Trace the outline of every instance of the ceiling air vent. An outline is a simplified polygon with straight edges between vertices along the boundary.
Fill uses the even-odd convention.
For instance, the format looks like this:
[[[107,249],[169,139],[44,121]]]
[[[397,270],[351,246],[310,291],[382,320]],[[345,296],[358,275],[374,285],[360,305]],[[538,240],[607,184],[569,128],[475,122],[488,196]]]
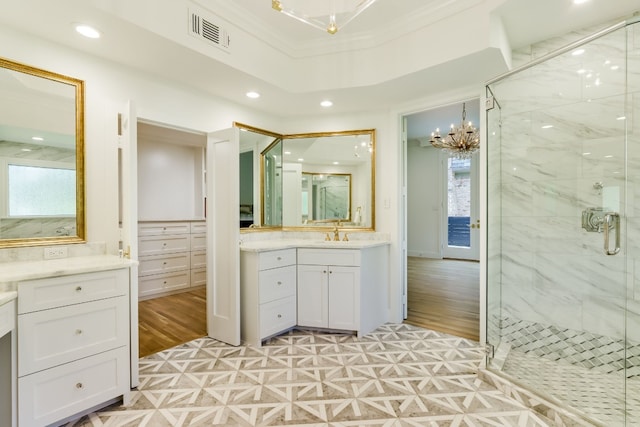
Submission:
[[[197,38],[198,38],[225,50],[229,50],[230,39],[226,30],[217,24],[213,22],[213,20],[203,17],[202,14],[190,11],[189,15],[190,19],[189,26],[190,34]]]

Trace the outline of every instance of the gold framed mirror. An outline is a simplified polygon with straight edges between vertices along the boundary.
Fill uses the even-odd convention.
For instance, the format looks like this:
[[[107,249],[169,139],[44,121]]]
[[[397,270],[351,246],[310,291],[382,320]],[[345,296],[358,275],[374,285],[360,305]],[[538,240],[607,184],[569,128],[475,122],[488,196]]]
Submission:
[[[0,248],[9,247],[80,243],[85,241],[84,192],[84,81],[6,59],[0,57]]]
[[[245,201],[253,196],[253,206],[241,206],[241,213],[253,211],[252,224],[244,222],[242,230],[249,228],[270,229],[314,229],[334,226],[338,223],[344,228],[371,231],[375,230],[375,129],[282,135],[239,123],[233,124],[240,129],[240,153],[251,151],[252,163],[240,169],[253,171],[251,192],[245,190]],[[348,177],[348,186],[344,180],[339,191],[331,196],[341,200],[341,205],[326,206],[324,215],[319,209],[315,216],[309,214],[309,209],[313,210],[322,204],[321,186],[316,188],[317,193],[304,191],[303,174],[330,175]],[[243,179],[248,180],[245,173],[241,172],[241,188]],[[333,213],[326,214],[330,207]]]

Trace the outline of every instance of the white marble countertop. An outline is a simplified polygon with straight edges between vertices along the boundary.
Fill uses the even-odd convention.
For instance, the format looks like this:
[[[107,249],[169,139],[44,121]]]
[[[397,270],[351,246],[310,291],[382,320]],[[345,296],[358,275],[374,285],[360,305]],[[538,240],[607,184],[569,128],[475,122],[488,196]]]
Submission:
[[[387,245],[391,242],[384,240],[361,240],[339,241],[331,241],[296,239],[278,239],[274,240],[260,240],[245,242],[241,243],[240,248],[242,250],[252,252],[258,252],[291,248],[317,248],[340,249],[361,249],[379,246]]]
[[[121,258],[114,255],[98,255],[94,256],[72,257],[48,260],[12,262],[0,263],[0,292],[5,291],[16,291],[17,282],[22,281],[54,276],[62,276],[83,273],[112,270],[121,268],[125,268],[137,264],[137,262],[126,258]]]
[[[0,306],[1,306],[17,298],[17,292],[15,291],[0,291]]]

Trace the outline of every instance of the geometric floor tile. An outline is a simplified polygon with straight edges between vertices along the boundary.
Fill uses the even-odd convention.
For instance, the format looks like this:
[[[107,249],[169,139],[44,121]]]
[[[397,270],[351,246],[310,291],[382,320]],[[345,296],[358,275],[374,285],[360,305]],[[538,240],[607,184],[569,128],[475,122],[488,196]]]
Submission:
[[[553,425],[549,421],[477,378],[477,371],[485,349],[476,342],[404,324],[387,324],[361,339],[349,334],[295,330],[270,340],[261,347],[241,346],[233,347],[209,338],[202,338],[144,358],[140,359],[140,386],[132,394],[132,402],[126,407],[116,404],[66,425],[70,427],[101,426],[350,426],[513,426],[532,427]]]

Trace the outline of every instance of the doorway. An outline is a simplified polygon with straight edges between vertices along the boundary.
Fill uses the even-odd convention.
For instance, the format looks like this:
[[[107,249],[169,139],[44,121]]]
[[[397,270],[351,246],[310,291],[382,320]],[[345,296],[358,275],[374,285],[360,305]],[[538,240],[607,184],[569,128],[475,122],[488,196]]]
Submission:
[[[478,98],[404,116],[406,133],[404,166],[407,186],[406,213],[406,233],[407,245],[405,291],[407,307],[405,314],[406,322],[426,328],[475,340],[479,339],[480,286],[479,263],[479,157],[477,153],[468,158],[458,158],[441,149],[433,147],[430,141],[431,135],[437,128],[448,129],[450,124],[459,125],[464,107],[467,115],[466,120],[478,125],[480,104]]]

